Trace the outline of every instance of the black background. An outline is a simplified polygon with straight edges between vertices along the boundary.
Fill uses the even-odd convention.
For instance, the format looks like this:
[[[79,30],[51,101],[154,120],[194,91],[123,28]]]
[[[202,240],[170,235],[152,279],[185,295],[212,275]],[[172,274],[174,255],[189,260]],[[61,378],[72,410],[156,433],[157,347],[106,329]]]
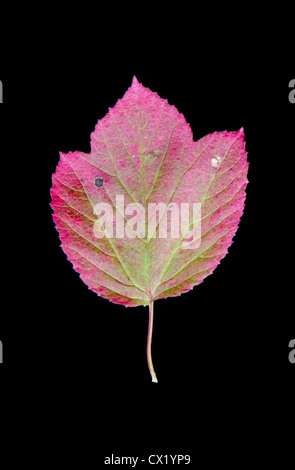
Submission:
[[[88,436],[88,418],[93,431],[88,440],[90,454],[96,454],[96,462],[109,454],[146,456],[150,453],[189,453],[196,461],[204,445],[228,433],[229,444],[221,450],[226,456],[231,445],[243,446],[235,429],[251,424],[251,449],[261,446],[259,434],[260,425],[271,422],[275,415],[284,416],[291,407],[295,366],[288,361],[289,341],[295,337],[295,322],[293,302],[293,197],[295,104],[288,102],[289,81],[295,77],[295,71],[283,57],[254,56],[245,50],[220,52],[194,60],[176,49],[173,55],[164,54],[165,50],[145,50],[140,59],[135,50],[125,56],[119,46],[95,59],[69,63],[65,49],[64,60],[57,63],[54,59],[17,62],[3,72],[4,102],[0,109],[2,142],[3,224],[3,262],[6,272],[0,321],[0,338],[4,345],[4,361],[1,374],[24,390],[31,387],[36,398],[44,395],[48,415],[55,412],[54,399],[60,404],[69,422],[82,418]],[[60,248],[60,242],[52,220],[50,202],[51,176],[57,165],[60,151],[90,151],[90,135],[96,124],[125,92],[131,84],[133,74],[143,84],[176,106],[190,124],[196,140],[210,132],[244,128],[249,167],[246,207],[236,235],[227,255],[212,275],[191,291],[181,296],[156,302],[153,341],[153,360],[160,384],[151,383],[145,356],[148,315],[148,307],[126,308],[99,297],[85,286]]]

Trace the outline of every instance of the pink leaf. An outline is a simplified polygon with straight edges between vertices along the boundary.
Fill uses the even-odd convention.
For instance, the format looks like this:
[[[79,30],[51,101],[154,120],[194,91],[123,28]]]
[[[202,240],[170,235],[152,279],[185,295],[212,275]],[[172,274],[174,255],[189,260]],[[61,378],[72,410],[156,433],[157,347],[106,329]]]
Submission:
[[[226,254],[237,229],[244,206],[248,167],[243,128],[235,132],[213,132],[194,143],[191,129],[182,114],[155,93],[143,87],[134,76],[132,85],[118,102],[98,124],[91,136],[91,153],[87,154],[77,151],[66,154],[60,153],[60,161],[52,178],[53,184],[51,190],[53,216],[62,244],[62,248],[85,284],[98,295],[125,306],[150,305],[150,321],[148,345],[148,359],[153,381],[156,381],[150,354],[154,300],[179,295],[190,290],[212,272]],[[157,215],[152,208],[155,203],[162,203],[163,212]],[[184,206],[190,210],[186,219]],[[137,213],[137,224],[133,218]]]

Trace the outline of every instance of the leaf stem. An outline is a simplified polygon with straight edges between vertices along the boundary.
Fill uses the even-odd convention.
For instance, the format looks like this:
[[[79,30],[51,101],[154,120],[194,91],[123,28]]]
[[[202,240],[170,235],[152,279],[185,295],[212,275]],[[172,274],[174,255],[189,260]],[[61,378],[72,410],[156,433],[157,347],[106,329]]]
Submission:
[[[158,383],[157,377],[153,366],[151,351],[152,336],[153,328],[153,301],[151,301],[149,305],[149,323],[148,327],[147,348],[147,360],[150,373],[152,378],[152,382],[154,382]]]

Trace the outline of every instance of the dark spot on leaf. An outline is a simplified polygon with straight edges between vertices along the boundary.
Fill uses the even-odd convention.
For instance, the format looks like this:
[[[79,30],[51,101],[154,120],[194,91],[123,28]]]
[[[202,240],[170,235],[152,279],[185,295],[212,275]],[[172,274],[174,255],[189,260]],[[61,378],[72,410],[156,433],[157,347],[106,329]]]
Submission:
[[[104,181],[102,178],[95,178],[95,183],[94,181],[95,186],[99,188],[99,187],[103,187]]]
[[[159,158],[160,155],[158,150],[157,150],[153,151],[154,152],[148,154],[146,158],[146,160],[150,160],[148,159],[155,157]]]

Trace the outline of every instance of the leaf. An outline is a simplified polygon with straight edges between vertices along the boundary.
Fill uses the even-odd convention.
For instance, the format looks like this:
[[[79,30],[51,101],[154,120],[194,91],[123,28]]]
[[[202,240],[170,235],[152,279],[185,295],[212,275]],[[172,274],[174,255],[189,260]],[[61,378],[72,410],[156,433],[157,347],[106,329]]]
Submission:
[[[99,295],[113,302],[127,306],[150,305],[150,316],[147,351],[149,366],[153,381],[157,381],[153,368],[150,354],[153,317],[153,302],[158,299],[179,295],[190,290],[212,272],[226,254],[237,229],[244,206],[248,167],[243,128],[236,132],[214,132],[194,142],[190,126],[176,108],[142,85],[134,77],[132,85],[105,117],[98,122],[91,136],[91,150],[89,154],[77,151],[66,154],[60,152],[60,160],[52,179],[53,184],[51,190],[53,217],[65,254],[86,285]],[[153,212],[155,203],[162,203],[162,213]]]

